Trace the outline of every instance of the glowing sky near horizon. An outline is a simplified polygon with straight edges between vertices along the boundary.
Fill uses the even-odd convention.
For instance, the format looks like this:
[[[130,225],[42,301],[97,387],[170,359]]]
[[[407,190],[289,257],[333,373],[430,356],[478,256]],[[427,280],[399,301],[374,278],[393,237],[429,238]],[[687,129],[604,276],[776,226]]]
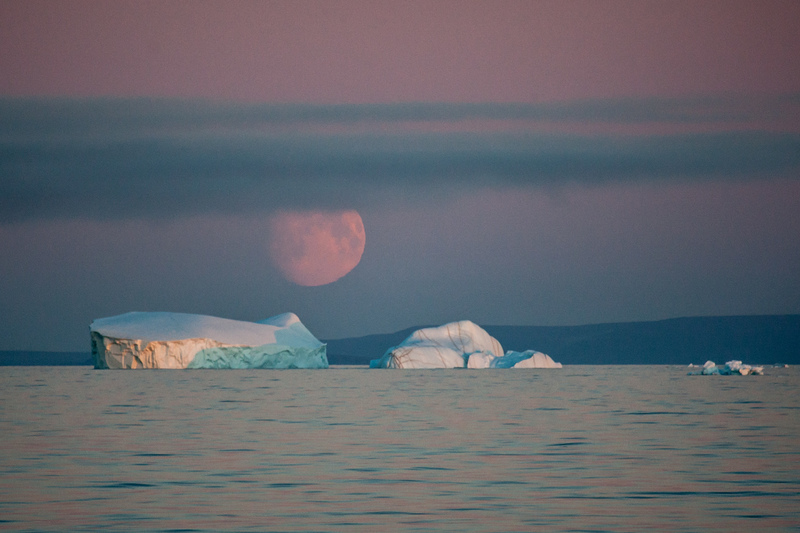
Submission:
[[[134,310],[178,311],[254,321],[292,310],[320,338],[355,336],[464,319],[483,324],[559,325],[706,315],[800,313],[800,56],[800,3],[792,1],[503,1],[371,2],[73,1],[0,1],[0,338],[0,349],[87,350],[90,320]],[[358,212],[369,241],[350,273],[324,285],[293,283],[268,245],[279,212]]]

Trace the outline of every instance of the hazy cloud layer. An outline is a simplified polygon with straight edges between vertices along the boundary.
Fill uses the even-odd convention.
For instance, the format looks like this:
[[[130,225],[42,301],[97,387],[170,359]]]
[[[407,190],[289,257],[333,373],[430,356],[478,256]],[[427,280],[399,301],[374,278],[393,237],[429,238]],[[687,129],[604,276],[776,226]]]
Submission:
[[[800,161],[800,95],[763,98],[721,97],[592,101],[546,105],[506,104],[252,105],[176,100],[120,99],[54,100],[0,99],[0,222],[52,217],[127,218],[185,215],[205,211],[243,212],[292,207],[359,207],[362,202],[393,201],[399,191],[407,199],[427,196],[431,190],[510,185],[540,185],[638,180],[797,177]],[[589,134],[580,129],[589,124],[600,129]],[[671,133],[659,133],[666,124]]]

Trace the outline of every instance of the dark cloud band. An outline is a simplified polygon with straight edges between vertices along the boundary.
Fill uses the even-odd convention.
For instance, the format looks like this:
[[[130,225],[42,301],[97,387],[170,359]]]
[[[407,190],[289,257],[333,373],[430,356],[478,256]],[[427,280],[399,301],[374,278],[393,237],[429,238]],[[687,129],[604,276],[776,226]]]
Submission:
[[[800,165],[800,133],[770,131],[757,126],[798,107],[797,96],[755,100],[723,98],[589,102],[553,105],[491,104],[413,104],[349,106],[261,106],[163,100],[0,100],[0,222],[45,217],[109,217],[174,216],[205,211],[257,210],[291,206],[358,205],[365,194],[391,202],[392,192],[405,191],[406,196],[425,196],[427,188],[557,184],[564,182],[597,183],[626,180],[796,176]],[[530,126],[530,120],[568,123],[717,124],[711,132],[662,135],[577,134],[547,133]],[[488,129],[470,124],[490,120],[512,122]],[[755,124],[742,129],[743,122]]]

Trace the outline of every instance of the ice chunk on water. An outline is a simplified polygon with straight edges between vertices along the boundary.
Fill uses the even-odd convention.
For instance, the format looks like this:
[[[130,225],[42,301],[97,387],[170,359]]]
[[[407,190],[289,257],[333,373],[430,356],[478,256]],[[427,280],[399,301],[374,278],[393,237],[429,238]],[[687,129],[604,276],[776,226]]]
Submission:
[[[505,355],[500,357],[496,357],[483,353],[477,353],[469,356],[468,364],[468,368],[498,368],[502,369],[513,368],[562,368],[562,365],[553,361],[547,354],[533,350],[528,350],[523,352],[507,351]]]
[[[700,370],[692,370],[687,375],[730,375],[734,374],[743,375],[763,375],[763,366],[753,366],[741,363],[743,361],[733,360],[729,361],[722,367],[717,366],[714,362],[709,360],[703,366]],[[693,364],[689,366],[695,368]]]
[[[497,360],[493,366],[495,368],[562,368],[561,363],[555,362],[549,355],[533,350],[528,350],[523,352],[508,351],[504,357]]]

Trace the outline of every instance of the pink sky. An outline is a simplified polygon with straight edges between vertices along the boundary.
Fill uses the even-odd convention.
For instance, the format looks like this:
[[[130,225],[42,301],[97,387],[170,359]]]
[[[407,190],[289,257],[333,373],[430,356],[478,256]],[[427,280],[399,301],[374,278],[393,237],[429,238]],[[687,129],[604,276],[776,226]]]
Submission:
[[[800,313],[800,179],[800,30],[800,2],[795,0],[467,1],[80,1],[0,0],[0,296],[0,349],[85,350],[90,320],[134,310],[193,312],[253,321],[291,310],[320,338],[355,336],[465,319],[484,324],[552,325],[659,319],[695,315]],[[360,263],[339,281],[319,287],[300,287],[283,279],[268,257],[269,220],[276,209],[359,210],[367,240]],[[243,103],[394,104],[421,101],[423,106],[262,106]],[[58,101],[19,100],[15,97],[62,97]],[[426,105],[432,102],[469,102],[475,106]],[[132,102],[118,97],[175,98]],[[491,106],[498,101],[536,105]],[[190,97],[214,101],[188,105]]]
[[[0,95],[139,96],[197,97],[265,102],[519,101],[534,102],[622,96],[703,94],[722,92],[790,92],[800,90],[800,30],[800,3],[793,1],[500,1],[484,2],[446,1],[416,2],[380,1],[271,2],[183,1],[1,1],[0,12]]]

